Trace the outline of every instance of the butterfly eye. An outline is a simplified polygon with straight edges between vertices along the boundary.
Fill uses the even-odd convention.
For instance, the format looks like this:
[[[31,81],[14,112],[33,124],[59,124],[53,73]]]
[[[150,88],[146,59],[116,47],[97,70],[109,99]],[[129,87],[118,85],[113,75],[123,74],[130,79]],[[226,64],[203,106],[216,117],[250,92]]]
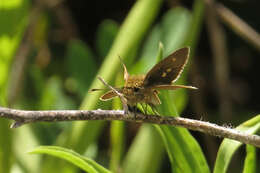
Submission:
[[[138,92],[139,90],[139,88],[135,87],[133,88],[134,92]]]

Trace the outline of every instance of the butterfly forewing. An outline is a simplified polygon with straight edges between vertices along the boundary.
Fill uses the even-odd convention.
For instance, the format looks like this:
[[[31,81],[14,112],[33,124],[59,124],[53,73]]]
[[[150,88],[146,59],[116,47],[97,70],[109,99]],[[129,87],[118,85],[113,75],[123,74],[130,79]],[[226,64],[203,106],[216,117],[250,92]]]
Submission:
[[[189,53],[189,49],[190,48],[186,47],[178,50],[173,53],[166,58],[161,61],[150,70],[147,74],[144,80],[144,87],[151,87],[157,85],[163,85],[170,84],[178,79],[178,78],[182,71],[188,60]]]

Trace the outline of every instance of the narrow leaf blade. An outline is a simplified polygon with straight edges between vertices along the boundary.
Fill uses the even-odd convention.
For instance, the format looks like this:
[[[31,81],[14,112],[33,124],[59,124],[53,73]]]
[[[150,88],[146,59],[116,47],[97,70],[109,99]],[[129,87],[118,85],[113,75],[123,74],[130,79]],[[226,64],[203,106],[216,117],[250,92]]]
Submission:
[[[215,161],[214,173],[220,173],[227,172],[228,167],[231,160],[234,154],[242,144],[243,143],[241,143],[237,141],[228,139],[224,139],[220,146],[217,156],[216,163]],[[260,128],[260,115],[257,115],[257,116],[245,122],[236,128],[237,129],[245,132],[249,134],[253,134],[257,132]]]
[[[71,163],[78,167],[87,172],[94,173],[109,173],[111,172],[94,161],[88,158],[82,156],[72,150],[67,149],[65,148],[54,146],[41,146],[39,147],[38,147],[29,152],[31,154],[46,154],[54,156],[66,160]]]

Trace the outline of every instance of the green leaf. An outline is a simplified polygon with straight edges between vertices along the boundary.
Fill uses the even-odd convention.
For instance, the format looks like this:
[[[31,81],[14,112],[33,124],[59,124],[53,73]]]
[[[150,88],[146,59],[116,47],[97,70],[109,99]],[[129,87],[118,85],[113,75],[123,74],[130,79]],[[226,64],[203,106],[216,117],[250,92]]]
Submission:
[[[164,47],[162,42],[159,42],[159,49],[157,54],[156,61],[157,63],[163,59],[163,51],[164,53],[163,49]]]
[[[71,163],[85,171],[91,173],[109,173],[111,172],[94,161],[90,159],[80,155],[77,153],[71,150],[65,148],[54,146],[41,146],[39,147],[38,147],[29,152],[29,153],[34,154],[46,154],[50,155],[66,160]]]
[[[83,42],[79,40],[73,40],[69,42],[67,51],[66,56],[66,64],[69,74],[69,78],[67,81],[67,87],[69,90],[78,94],[83,98],[91,83],[96,73],[97,69],[96,63],[94,61],[94,56],[92,52],[88,46]]]
[[[54,77],[50,77],[48,81],[47,81],[43,91],[42,90],[42,94],[39,107],[41,109],[49,110],[62,109],[75,109],[76,106],[75,105],[74,101],[63,92],[62,87],[62,83],[61,79],[57,76],[52,76]]]
[[[203,153],[198,143],[195,139],[189,132],[187,129],[167,126],[161,126],[155,125],[162,137],[168,153],[172,167],[172,172],[206,172],[210,172],[207,162]],[[163,104],[160,106],[160,110],[166,115],[173,115],[177,116],[178,115],[176,107],[171,95],[170,91],[163,91],[161,95],[161,99]],[[174,97],[175,99],[181,99],[178,97]],[[186,105],[186,102],[181,103]],[[181,106],[182,108],[185,106]]]
[[[3,1],[1,0],[0,5],[0,66],[0,106],[6,105],[8,101],[6,97],[7,96],[8,78],[12,60],[16,52],[20,42],[22,40],[25,29],[28,23],[28,18],[29,6],[30,2],[27,0],[9,0]],[[13,162],[12,154],[13,154],[12,142],[12,138],[13,134],[9,127],[9,121],[1,119],[0,122],[0,173],[6,173],[10,172],[11,166]]]
[[[9,121],[5,119],[1,119],[0,122],[0,158],[0,164],[1,166],[0,173],[10,172],[10,171],[12,160],[11,155],[12,157],[13,151],[11,147],[10,147],[12,143],[12,139],[13,133],[11,133],[11,131],[8,124],[9,124]]]
[[[161,165],[162,161],[164,148],[163,147],[163,143],[161,142],[159,134],[156,131],[153,126],[146,124],[144,124],[140,129],[131,146],[127,154],[123,163],[123,165],[122,172],[127,173],[154,173],[159,172],[159,166]]]
[[[190,51],[190,57],[192,58],[196,49],[199,37],[202,29],[204,18],[205,5],[205,1],[203,0],[195,0],[194,4],[193,5],[193,13],[192,11],[193,18],[191,22],[191,26],[189,27],[188,36],[187,36],[184,44],[187,46],[190,46],[191,50]]]
[[[246,147],[246,153],[247,151],[246,158],[244,164],[243,173],[257,173],[257,159],[256,148],[254,146],[248,145]]]
[[[125,147],[125,123],[120,121],[112,121],[110,126],[110,148],[111,152],[110,165],[110,170],[112,170],[112,172],[118,172],[118,171],[120,168],[122,156],[123,156]]]
[[[175,50],[183,46],[184,43],[188,33],[192,17],[190,13],[187,9],[181,7],[177,7],[168,11],[163,17],[161,25],[161,40],[164,46],[164,56],[166,56],[170,54]]]
[[[139,61],[132,67],[131,66],[130,72],[131,74],[135,74],[146,73],[152,66],[156,64],[156,60],[155,57],[158,52],[158,46],[161,40],[161,29],[159,24],[158,24],[154,27],[153,27],[151,32],[147,38],[142,49],[142,51],[140,57],[141,57]]]
[[[111,20],[104,20],[99,26],[97,31],[96,42],[96,46],[98,53],[100,57],[98,57],[103,59],[107,54],[108,53],[118,32],[119,28],[118,24],[115,21]]]
[[[39,142],[35,136],[34,130],[29,126],[23,126],[23,127],[16,131],[15,132],[14,137],[15,135],[15,141],[20,141],[18,142],[14,142],[13,146],[14,150],[14,155],[17,162],[18,164],[19,162],[19,166],[23,171],[20,172],[29,172],[27,173],[34,172],[39,172],[39,165],[42,163],[41,156],[37,155],[31,156],[27,155],[24,153],[25,149],[32,148],[33,148],[39,145]],[[10,171],[13,172],[13,171],[14,170]]]
[[[237,141],[228,139],[224,139],[220,146],[217,156],[216,163],[215,161],[214,173],[222,173],[227,172],[228,166],[234,154],[242,144],[243,143],[241,143]],[[257,115],[257,116],[245,122],[237,127],[236,129],[243,131],[246,133],[251,134],[255,134],[260,128],[260,115]]]
[[[16,2],[13,0],[9,1],[1,1],[0,6],[0,21],[1,25],[0,30],[0,91],[1,97],[5,97],[6,91],[7,81],[9,70],[13,57],[15,54],[17,48],[23,36],[25,29],[26,26],[28,22],[28,17],[29,1],[27,0],[18,0],[16,1]]]
[[[172,168],[172,172],[193,172],[191,173],[196,172],[200,173],[201,172],[205,173],[210,172],[208,165],[201,149],[195,138],[191,136],[191,135],[187,129],[171,127],[167,126],[157,126],[156,124],[156,126],[160,133],[162,137],[168,153],[168,155],[170,159]]]

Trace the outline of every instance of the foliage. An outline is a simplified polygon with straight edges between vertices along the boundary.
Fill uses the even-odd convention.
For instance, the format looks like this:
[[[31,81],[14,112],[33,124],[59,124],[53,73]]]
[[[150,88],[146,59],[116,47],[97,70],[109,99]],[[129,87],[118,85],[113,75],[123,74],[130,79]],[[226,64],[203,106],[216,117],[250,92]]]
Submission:
[[[28,0],[5,0],[0,2],[0,21],[1,25],[0,30],[0,105],[24,109],[94,109],[98,108],[107,109],[120,109],[121,105],[118,99],[104,103],[97,100],[103,92],[88,93],[89,88],[105,88],[96,78],[98,74],[113,86],[122,86],[122,70],[118,56],[119,55],[127,66],[131,74],[137,74],[146,73],[152,66],[178,48],[187,46],[191,48],[189,63],[177,83],[182,84],[188,84],[188,75],[195,58],[203,25],[205,3],[201,0],[195,0],[192,9],[189,10],[183,7],[175,7],[159,13],[163,2],[162,0],[140,0],[135,3],[121,26],[115,21],[108,19],[101,22],[97,29],[94,44],[89,44],[75,37],[59,42],[59,34],[49,38],[50,31],[56,29],[53,25],[53,16],[41,11],[35,27],[34,33],[30,39],[30,50],[26,57],[26,61],[20,74],[12,73],[15,64],[18,60],[17,53],[30,33],[26,33],[31,30],[31,10],[32,2]],[[207,155],[200,139],[194,136],[188,130],[183,128],[154,125],[135,125],[122,122],[111,122],[109,127],[105,121],[91,122],[39,123],[25,126],[11,131],[7,120],[0,120],[0,173],[17,172],[77,172],[81,170],[88,172],[136,172],[143,173],[148,172],[210,172],[210,167],[213,167],[215,173],[227,172],[234,154],[242,144],[225,138],[219,147],[216,161],[214,167],[207,162]],[[180,89],[175,91],[164,91],[160,93],[160,98],[163,104],[158,107],[159,114],[178,116],[184,112],[191,101],[188,91]],[[259,168],[256,148],[246,145],[246,156],[239,157],[244,159],[243,172],[257,172]],[[242,123],[236,128],[251,134],[259,132],[260,120],[258,115]],[[17,75],[22,80],[17,80],[18,90],[11,90],[13,81],[17,79]],[[10,99],[10,93],[15,95],[14,100]],[[29,151],[34,156],[24,152]],[[252,115],[248,110],[247,115]],[[213,113],[217,115],[217,110]]]

